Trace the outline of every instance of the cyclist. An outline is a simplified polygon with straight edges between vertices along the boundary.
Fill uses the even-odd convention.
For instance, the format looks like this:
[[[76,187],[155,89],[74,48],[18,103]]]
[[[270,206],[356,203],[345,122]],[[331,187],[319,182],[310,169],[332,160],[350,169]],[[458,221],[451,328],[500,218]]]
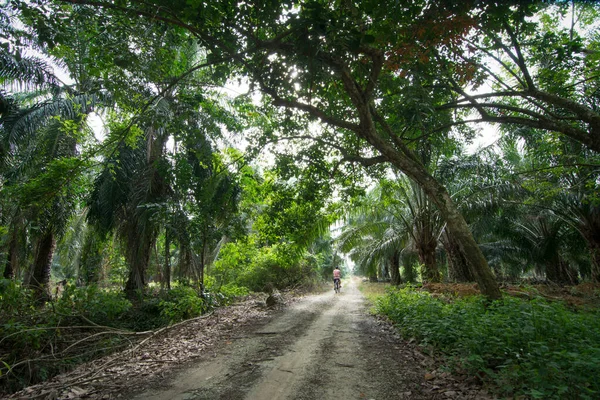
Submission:
[[[341,288],[341,272],[338,266],[337,265],[333,271],[334,291],[336,287],[336,282],[337,280],[338,288]]]

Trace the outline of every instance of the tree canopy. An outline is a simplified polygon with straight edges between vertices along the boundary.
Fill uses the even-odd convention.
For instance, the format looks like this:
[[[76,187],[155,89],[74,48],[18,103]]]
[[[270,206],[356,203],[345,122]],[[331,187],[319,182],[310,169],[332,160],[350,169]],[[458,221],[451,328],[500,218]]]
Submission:
[[[420,201],[441,222],[435,229],[455,263],[492,299],[501,295],[466,202],[471,199],[458,195],[467,188],[440,169],[452,162],[477,135],[477,123],[499,124],[503,135],[527,151],[526,157],[549,171],[542,182],[515,178],[524,172],[507,170],[514,184],[553,203],[563,197],[547,189],[580,178],[580,192],[558,208],[575,202],[579,217],[568,222],[585,239],[591,258],[591,279],[599,280],[597,223],[582,214],[596,215],[597,160],[600,117],[598,110],[598,7],[592,2],[428,2],[270,1],[262,2],[34,0],[30,2],[12,1],[2,12],[2,140],[3,192],[26,202],[3,215],[12,251],[18,252],[19,234],[25,229],[39,239],[39,274],[34,279],[45,286],[55,241],[79,206],[90,224],[88,246],[105,246],[108,235],[118,234],[129,266],[128,292],[143,288],[151,252],[160,236],[167,267],[173,243],[183,270],[194,270],[201,278],[225,238],[232,239],[250,226],[260,231],[258,243],[269,245],[286,241],[303,250],[337,211],[329,196],[336,194],[348,201],[374,181],[400,174]],[[270,148],[276,165],[261,189],[259,205],[242,208],[245,164],[264,148]],[[103,112],[107,121],[105,138],[98,140],[86,124],[93,111]],[[248,141],[247,155],[221,154],[235,135]],[[222,88],[237,81],[248,93],[232,98]],[[11,275],[17,259],[8,252],[5,276]],[[420,253],[421,261],[434,269],[435,259]],[[59,79],[51,66],[63,69],[70,78]],[[306,230],[315,216],[319,216],[316,230]],[[437,241],[428,240],[434,255]],[[239,219],[252,215],[253,224]],[[46,136],[58,131],[65,137]]]

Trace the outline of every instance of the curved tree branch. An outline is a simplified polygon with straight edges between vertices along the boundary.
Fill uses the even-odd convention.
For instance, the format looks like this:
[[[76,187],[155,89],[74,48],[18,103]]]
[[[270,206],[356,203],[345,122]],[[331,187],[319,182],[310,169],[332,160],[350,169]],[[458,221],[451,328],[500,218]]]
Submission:
[[[512,44],[515,49],[516,53],[516,62],[524,76],[528,89],[535,90],[536,87],[531,76],[529,72],[521,50],[520,45],[518,41],[514,32],[507,22],[505,21],[503,25],[511,40]]]

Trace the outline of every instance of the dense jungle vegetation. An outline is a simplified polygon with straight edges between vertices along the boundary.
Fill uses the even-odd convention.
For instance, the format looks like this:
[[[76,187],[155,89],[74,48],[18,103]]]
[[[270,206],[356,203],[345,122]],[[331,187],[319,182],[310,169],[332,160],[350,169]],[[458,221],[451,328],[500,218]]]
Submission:
[[[128,346],[131,336],[205,313],[249,293],[313,285],[329,277],[335,264],[364,277],[409,287],[378,299],[377,308],[399,324],[403,332],[454,356],[468,356],[460,365],[496,378],[503,395],[523,394],[536,398],[593,398],[598,395],[600,332],[596,303],[576,306],[506,298],[501,284],[525,282],[573,288],[584,283],[593,298],[600,294],[600,6],[594,1],[382,1],[312,0],[290,1],[117,0],[0,0],[0,379],[0,391],[12,391],[65,370],[82,361]],[[411,285],[474,281],[482,295],[464,300],[431,298],[414,291]],[[529,325],[518,321],[533,313],[538,316]]]

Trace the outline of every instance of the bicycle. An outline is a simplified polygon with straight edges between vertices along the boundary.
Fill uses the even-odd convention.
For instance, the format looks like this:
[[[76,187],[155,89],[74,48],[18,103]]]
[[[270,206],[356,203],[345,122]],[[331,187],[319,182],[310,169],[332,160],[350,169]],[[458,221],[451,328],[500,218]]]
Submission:
[[[335,279],[334,282],[334,292],[336,293],[340,293],[341,291],[341,286],[340,279]]]

